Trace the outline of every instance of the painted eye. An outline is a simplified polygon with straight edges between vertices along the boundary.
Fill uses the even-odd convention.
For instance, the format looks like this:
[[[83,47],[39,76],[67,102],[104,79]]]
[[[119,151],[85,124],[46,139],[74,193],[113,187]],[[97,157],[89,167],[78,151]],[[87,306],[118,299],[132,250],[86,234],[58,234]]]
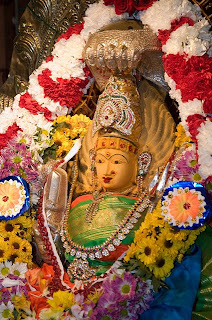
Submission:
[[[102,163],[102,160],[100,159],[99,158],[98,163]]]
[[[119,164],[119,161],[117,160],[114,161],[115,164]]]

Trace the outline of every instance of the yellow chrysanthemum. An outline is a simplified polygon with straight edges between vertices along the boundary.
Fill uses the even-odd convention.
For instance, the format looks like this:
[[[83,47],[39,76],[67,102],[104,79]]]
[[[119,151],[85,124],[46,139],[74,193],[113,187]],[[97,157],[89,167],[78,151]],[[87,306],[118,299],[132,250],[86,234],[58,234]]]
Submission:
[[[30,228],[31,228],[34,222],[34,219],[30,218],[32,217],[27,217],[23,215],[21,216],[17,217],[19,218],[14,219],[14,221],[16,225],[20,225],[20,229],[27,228],[25,229]]]
[[[9,247],[7,242],[3,240],[5,239],[1,237],[0,238],[0,263],[6,260],[8,260],[9,255],[8,252]]]
[[[136,247],[135,243],[132,243],[129,248],[127,252],[125,258],[124,256],[124,260],[127,262],[131,259],[129,258],[133,258],[137,251],[137,245]]]
[[[25,239],[21,239],[21,238],[17,236],[14,236],[10,238],[8,242],[9,246],[8,247],[8,260],[10,260],[14,262],[17,262],[22,263],[20,262],[26,263],[29,265],[31,265],[32,261],[32,248],[30,243]]]
[[[166,225],[166,223],[163,216],[162,217],[161,202],[159,201],[156,207],[152,213],[151,216],[151,225],[155,226],[162,227]]]
[[[173,259],[172,258],[168,256],[160,255],[157,259],[155,263],[148,266],[153,273],[155,277],[159,279],[164,278],[168,276],[170,272],[174,267]]]
[[[135,232],[135,236],[134,241],[136,243],[142,242],[141,241],[146,238],[148,233],[149,233],[149,229],[140,227],[140,229]]]
[[[158,253],[160,249],[157,245],[157,243],[155,239],[151,238],[146,238],[148,239],[144,239],[141,243],[137,244],[137,248],[136,257],[142,262],[146,265],[147,265],[151,264],[155,262],[158,255]]]
[[[15,308],[19,313],[20,311],[21,310],[28,311],[28,314],[30,314],[30,301],[28,301],[26,297],[22,292],[22,295],[20,296],[16,296],[18,295],[13,296],[12,300]]]
[[[62,291],[59,290],[53,294],[53,299],[48,299],[47,301],[51,307],[51,310],[55,312],[60,311],[65,311],[66,309],[70,309],[72,305],[76,304],[76,302],[74,298],[74,294],[72,292]]]
[[[184,128],[180,123],[177,127],[177,132],[175,133],[176,137],[175,144],[176,147],[180,147],[184,144],[187,143],[187,146],[190,146],[192,141],[192,139],[190,137],[186,136],[186,133]]]
[[[73,141],[71,140],[67,140],[69,141],[64,141],[61,146],[60,145],[56,153],[57,155],[57,157],[63,157],[69,152],[73,145]]]
[[[63,143],[68,142],[69,142],[69,138],[67,138],[65,134],[61,131],[57,131],[59,130],[55,131],[54,135],[53,136],[53,140],[56,145],[61,146]]]
[[[71,118],[71,124],[73,129],[71,131],[71,138],[74,139],[78,137],[83,137],[87,132],[89,126],[91,122],[91,119],[88,117],[82,114],[78,115],[77,114],[72,117]]]
[[[60,116],[59,116],[54,120],[53,125],[54,126],[57,124],[65,122],[67,123],[71,123],[71,117],[70,115],[64,116],[66,115],[62,115]]]
[[[20,225],[16,225],[15,222],[16,219],[12,220],[6,221],[1,221],[0,224],[0,235],[3,237],[7,237],[11,235],[11,234],[15,234],[19,231],[20,227]]]
[[[95,291],[89,294],[87,298],[88,298],[87,303],[95,302],[94,303],[96,304],[103,293],[103,292],[104,291],[100,290],[95,289]]]
[[[25,239],[21,239],[21,238],[15,235],[14,235],[10,237],[8,241],[8,244],[11,249],[13,252],[20,251],[21,251],[24,245],[26,240]]]
[[[182,243],[183,242],[172,239],[167,239],[167,235],[165,230],[159,235],[157,243],[158,245],[164,253],[164,255],[166,255],[170,256],[174,259],[175,259],[177,255],[180,248],[182,248]]]
[[[136,258],[145,264],[157,278],[163,278],[168,276],[174,265],[176,259],[181,263],[183,256],[189,248],[195,241],[197,236],[203,231],[205,227],[200,228],[196,230],[181,230],[168,224],[161,215],[161,205],[160,201],[152,213],[147,213],[144,221],[135,233],[134,243],[130,247],[125,257],[125,261],[128,262],[132,258]]]
[[[176,228],[170,226],[170,228],[168,229],[166,234],[167,240],[171,240],[176,241],[176,240],[180,241],[185,240],[187,236],[186,231],[187,230],[180,230],[180,229],[176,227]]]
[[[31,242],[32,238],[32,229],[30,228],[26,229],[21,229],[17,232],[17,236],[18,236],[22,239],[24,239],[30,242]]]
[[[186,252],[189,248],[192,244],[193,245],[196,240],[197,236],[197,233],[196,235],[195,230],[193,233],[191,230],[184,241],[182,241],[182,247],[180,251],[180,253],[184,253],[182,254],[186,253]]]

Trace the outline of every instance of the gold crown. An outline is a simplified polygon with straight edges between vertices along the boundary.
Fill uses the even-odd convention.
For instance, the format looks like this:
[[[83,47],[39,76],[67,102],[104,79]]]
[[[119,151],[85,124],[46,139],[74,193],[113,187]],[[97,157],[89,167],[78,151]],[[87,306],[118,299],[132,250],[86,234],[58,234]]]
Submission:
[[[139,103],[140,97],[136,85],[134,77],[131,75],[112,75],[109,80],[103,92],[99,97],[97,104],[97,108],[94,116],[93,123],[93,132],[92,130],[93,137],[98,131],[103,131],[105,136],[111,135],[114,136],[114,132],[116,133],[115,136],[118,136],[133,143],[137,147],[141,131],[141,116],[139,108]]]

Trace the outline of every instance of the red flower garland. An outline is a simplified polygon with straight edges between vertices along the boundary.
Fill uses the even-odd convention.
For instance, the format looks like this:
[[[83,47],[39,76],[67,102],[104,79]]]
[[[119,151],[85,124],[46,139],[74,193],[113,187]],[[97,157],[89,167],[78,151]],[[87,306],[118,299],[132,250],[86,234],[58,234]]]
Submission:
[[[69,27],[67,31],[64,33],[63,33],[58,37],[56,42],[60,41],[62,39],[66,39],[66,40],[70,38],[73,34],[80,34],[80,33],[82,30],[84,26],[84,22],[80,23],[82,24],[76,24],[76,23],[71,27]]]
[[[212,58],[205,54],[202,56],[193,56],[189,59],[186,55],[182,55],[178,54],[176,55],[170,54],[163,56],[164,68],[169,77],[171,77],[176,83],[176,89],[180,89],[182,97],[182,101],[185,102],[196,99],[200,100],[204,100],[203,109],[205,113],[212,113],[211,97],[212,95]]]
[[[163,30],[159,30],[159,33],[158,38],[161,42],[162,45],[164,45],[167,41],[169,38],[171,33],[176,30],[181,26],[186,23],[192,26],[194,25],[194,21],[190,18],[186,17],[181,17],[180,20],[175,19],[171,24],[171,29],[167,30],[169,29]]]
[[[206,120],[207,119],[203,116],[199,114],[193,114],[188,116],[186,121],[189,128],[189,131],[191,135],[192,140],[197,144],[197,141],[196,136],[198,135],[201,124],[205,122]]]
[[[19,130],[22,131],[18,126],[15,121],[12,126],[9,126],[7,130],[4,134],[0,134],[0,150],[7,146],[7,145],[9,141],[10,140],[15,137],[17,133]]]
[[[45,96],[49,98],[55,102],[59,102],[61,106],[65,106],[69,108],[74,107],[79,103],[83,94],[82,89],[85,88],[89,81],[88,77],[91,76],[89,69],[86,67],[82,70],[84,70],[85,76],[85,80],[77,78],[70,77],[70,79],[57,78],[57,81],[52,80],[51,76],[51,72],[49,69],[45,69],[41,74],[38,75],[39,86],[43,87]]]
[[[49,242],[48,232],[44,224],[43,209],[43,195],[42,193],[40,197],[39,206],[37,212],[37,217],[38,225],[42,240],[44,242],[47,255],[51,261],[51,264],[53,268],[54,274],[54,275],[51,282],[49,286],[50,295],[53,295],[53,293],[59,290],[63,290],[65,289],[60,280],[61,272],[60,268],[57,262],[57,259],[55,255],[50,241]]]
[[[21,108],[25,108],[27,110],[31,113],[35,115],[40,114],[38,113],[43,113],[46,119],[50,121],[52,117],[52,113],[46,108],[44,108],[38,104],[38,102],[34,99],[32,97],[29,93],[29,92],[24,93],[26,94],[21,95],[19,103],[19,107]]]

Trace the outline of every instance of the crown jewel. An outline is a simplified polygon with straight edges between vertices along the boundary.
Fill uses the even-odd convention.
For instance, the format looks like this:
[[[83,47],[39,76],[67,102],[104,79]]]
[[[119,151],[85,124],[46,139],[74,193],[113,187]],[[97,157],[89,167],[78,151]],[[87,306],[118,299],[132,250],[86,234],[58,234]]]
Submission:
[[[135,130],[136,122],[140,120],[138,116],[138,112],[135,110],[138,108],[139,100],[139,96],[133,77],[116,76],[112,75],[109,80],[106,86],[104,92],[100,96],[97,104],[97,108],[94,116],[93,123],[93,137],[96,132],[103,128],[106,129],[111,128],[119,132],[122,136],[126,136],[126,138],[134,142],[137,140],[139,134],[137,131],[135,136]]]

